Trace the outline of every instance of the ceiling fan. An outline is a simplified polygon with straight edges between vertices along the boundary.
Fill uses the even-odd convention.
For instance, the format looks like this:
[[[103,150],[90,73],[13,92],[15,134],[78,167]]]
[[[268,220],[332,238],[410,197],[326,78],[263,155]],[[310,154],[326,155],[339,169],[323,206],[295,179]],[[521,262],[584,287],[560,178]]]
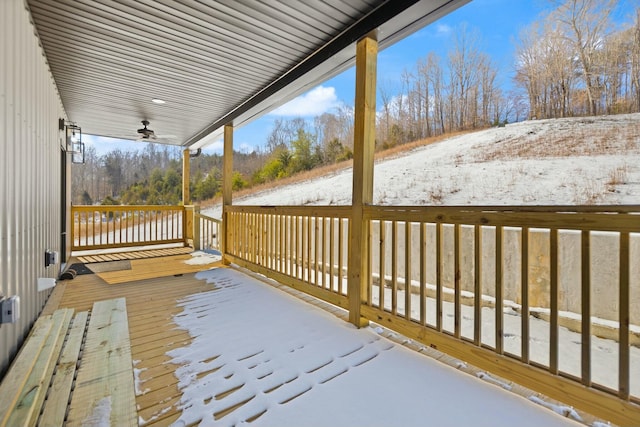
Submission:
[[[138,137],[141,140],[155,140],[156,138],[155,132],[147,127],[150,123],[150,122],[146,120],[142,120],[143,128],[137,129]]]
[[[177,137],[174,135],[157,135],[153,130],[149,128],[150,122],[146,119],[141,121],[144,127],[137,130],[137,141],[151,142],[166,143],[173,144]]]

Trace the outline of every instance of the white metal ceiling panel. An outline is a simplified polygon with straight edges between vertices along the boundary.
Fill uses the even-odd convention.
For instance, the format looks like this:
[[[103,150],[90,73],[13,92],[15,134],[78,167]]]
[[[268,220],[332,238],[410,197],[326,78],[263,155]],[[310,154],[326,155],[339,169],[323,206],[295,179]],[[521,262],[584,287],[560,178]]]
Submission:
[[[27,0],[30,11],[69,119],[80,124],[84,133],[130,139],[135,139],[142,120],[148,120],[158,136],[168,137],[157,141],[176,145],[201,146],[222,124],[231,122],[239,126],[274,108],[351,65],[355,57],[354,41],[377,28],[381,46],[391,43],[469,0],[262,0]],[[153,104],[154,97],[166,101],[163,105]]]

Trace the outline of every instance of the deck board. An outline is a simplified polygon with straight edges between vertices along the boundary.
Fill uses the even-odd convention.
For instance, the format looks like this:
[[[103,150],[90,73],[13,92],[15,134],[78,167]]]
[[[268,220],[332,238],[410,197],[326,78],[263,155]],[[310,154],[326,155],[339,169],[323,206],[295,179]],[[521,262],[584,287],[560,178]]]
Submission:
[[[63,349],[56,367],[56,372],[53,377],[50,390],[47,399],[44,403],[43,409],[39,424],[40,427],[52,426],[60,426],[64,424],[69,399],[75,377],[76,369],[88,317],[88,312],[84,311],[75,315],[73,322],[69,331],[69,335]]]
[[[189,247],[177,247],[173,248],[169,248],[123,252],[105,254],[87,255],[77,256],[78,261],[85,263],[102,262],[113,260],[125,260],[140,259],[178,255],[187,254],[193,251],[193,249]]]
[[[72,318],[72,310],[58,310],[52,316],[52,326],[26,380],[15,406],[6,420],[6,426],[20,425],[35,426],[40,410],[50,383],[50,379],[55,367],[55,362],[64,342],[65,336]]]
[[[69,425],[82,425],[95,423],[108,414],[111,426],[137,426],[138,422],[135,395],[127,314],[125,297],[109,300],[96,302],[93,307],[81,363],[78,373],[67,420]]]
[[[190,254],[184,254],[158,258],[148,258],[131,260],[131,270],[112,271],[100,273],[95,273],[109,284],[116,284],[130,282],[133,280],[141,280],[167,276],[177,275],[191,273],[201,271],[222,263],[214,262],[204,265],[193,265],[185,263],[193,258]]]

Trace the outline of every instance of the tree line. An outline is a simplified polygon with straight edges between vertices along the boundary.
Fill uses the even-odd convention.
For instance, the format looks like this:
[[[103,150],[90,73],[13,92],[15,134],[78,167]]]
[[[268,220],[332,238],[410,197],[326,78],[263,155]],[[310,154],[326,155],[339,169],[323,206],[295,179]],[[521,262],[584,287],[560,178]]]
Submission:
[[[614,0],[570,0],[551,2],[556,7],[543,18],[522,31],[518,41],[516,55],[516,83],[526,92],[531,117],[544,118],[590,115],[628,113],[640,111],[640,8],[636,9],[631,21],[621,26],[612,23],[611,14],[618,2]]]
[[[635,10],[628,23],[614,25],[610,15],[618,3],[614,0],[550,0],[551,10],[521,32],[516,42],[514,65],[513,90],[505,92],[503,82],[507,76],[481,48],[483,42],[477,31],[463,24],[453,31],[449,51],[442,57],[431,51],[410,69],[404,70],[399,82],[379,82],[376,127],[376,150],[382,150],[409,142],[452,132],[484,128],[526,119],[640,112],[640,7]],[[343,105],[313,118],[276,119],[263,147],[252,153],[234,152],[233,188],[238,189],[280,179],[310,169],[347,160],[353,156],[353,106]],[[84,204],[100,202],[136,204],[177,204],[181,199],[182,151],[177,147],[148,144],[140,152],[127,152],[116,150],[101,156],[89,147],[86,154],[86,165],[74,168],[73,176],[73,201]],[[202,154],[191,161],[191,197],[198,203],[214,197],[221,192],[222,156]]]
[[[72,164],[72,203],[79,205],[106,204],[129,204],[176,205],[182,202],[182,148],[178,147],[150,143],[146,143],[140,151],[124,151],[118,149],[99,155],[94,147],[88,146],[85,152],[85,164]],[[203,154],[191,159],[191,169],[190,192],[193,200],[199,202],[212,198],[221,191],[223,156],[215,154]],[[234,189],[242,189],[250,184],[244,177],[253,175],[264,162],[264,154],[234,152],[234,162],[235,168],[232,180]]]

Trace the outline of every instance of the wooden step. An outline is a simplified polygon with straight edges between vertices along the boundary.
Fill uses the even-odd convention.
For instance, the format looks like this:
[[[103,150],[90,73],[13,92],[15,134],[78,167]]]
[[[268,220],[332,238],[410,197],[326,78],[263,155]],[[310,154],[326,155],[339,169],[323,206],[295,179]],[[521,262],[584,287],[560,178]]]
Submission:
[[[73,309],[61,309],[48,316],[40,317],[36,322],[14,362],[7,373],[0,387],[0,426],[35,426],[43,403],[68,329],[73,315]]]
[[[47,398],[44,403],[42,414],[40,418],[39,427],[47,427],[62,426],[64,422],[74,379],[86,326],[88,315],[87,311],[76,314],[74,318],[66,341],[57,364],[55,372]]]
[[[69,409],[67,425],[88,425],[137,426],[138,422],[135,401],[135,391],[125,298],[94,302],[82,357]]]

